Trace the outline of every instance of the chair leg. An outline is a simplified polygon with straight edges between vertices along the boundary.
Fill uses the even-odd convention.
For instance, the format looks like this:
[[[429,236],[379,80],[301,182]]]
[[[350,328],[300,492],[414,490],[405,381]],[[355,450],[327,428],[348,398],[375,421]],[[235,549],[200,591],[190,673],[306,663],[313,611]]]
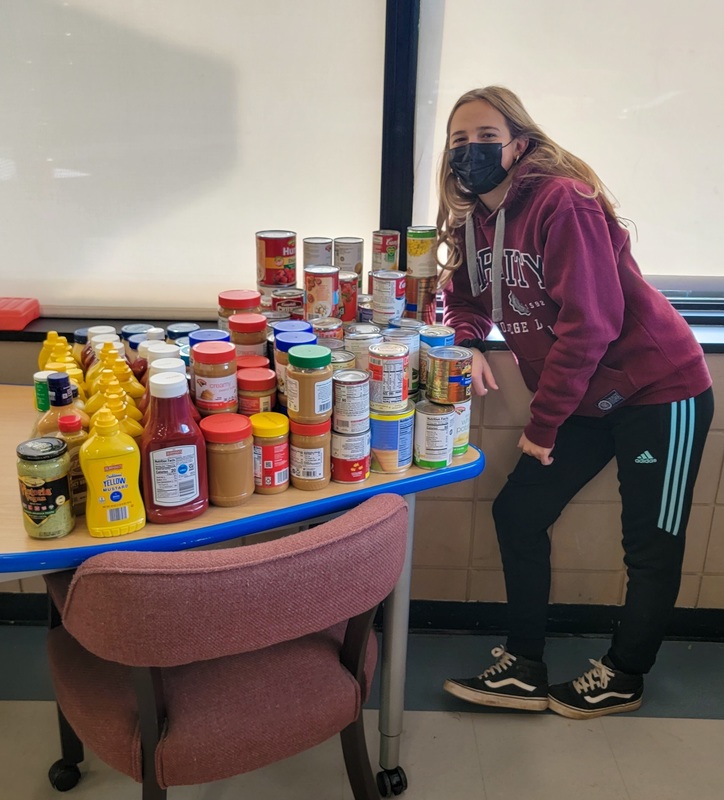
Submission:
[[[362,710],[361,709],[358,718],[340,732],[342,747],[346,770],[355,800],[379,800],[380,796],[369,759],[365,734]]]
[[[67,764],[80,764],[84,759],[84,750],[82,742],[68,722],[59,706],[56,702],[57,707],[60,741],[61,745],[62,761]]]

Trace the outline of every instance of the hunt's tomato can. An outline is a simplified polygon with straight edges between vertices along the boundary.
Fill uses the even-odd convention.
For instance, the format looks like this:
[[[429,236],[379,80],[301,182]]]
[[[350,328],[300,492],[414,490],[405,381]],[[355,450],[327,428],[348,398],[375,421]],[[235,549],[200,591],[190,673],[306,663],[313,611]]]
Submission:
[[[266,287],[275,286],[294,286],[296,282],[296,233],[288,230],[267,230],[256,232],[257,266],[257,285]]]
[[[373,232],[372,255],[372,271],[387,270],[399,270],[399,262],[400,232],[393,230],[378,230]]]
[[[358,282],[357,274],[353,271],[349,270],[344,270],[339,272],[340,292],[340,297],[339,318],[346,322],[357,320]]]
[[[337,317],[339,306],[339,268],[332,266],[321,266],[313,265],[304,268],[305,294],[305,315],[308,320],[314,315],[322,317]]]

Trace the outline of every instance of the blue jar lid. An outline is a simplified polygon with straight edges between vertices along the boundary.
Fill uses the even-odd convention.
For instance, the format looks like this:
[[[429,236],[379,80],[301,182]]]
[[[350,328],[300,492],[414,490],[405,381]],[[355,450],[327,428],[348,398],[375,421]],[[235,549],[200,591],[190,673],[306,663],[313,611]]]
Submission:
[[[179,350],[179,356],[184,362],[187,367],[191,366],[190,365],[190,345],[182,345]]]
[[[200,326],[196,323],[190,322],[178,322],[169,324],[166,329],[166,336],[168,340],[174,341],[179,338],[185,336],[189,336],[191,332],[199,330]]]
[[[78,344],[86,344],[88,340],[88,328],[84,327],[75,330],[73,336],[74,342]]]
[[[278,334],[275,338],[275,348],[281,352],[288,352],[291,347],[302,345],[315,345],[317,342],[317,337],[312,333],[308,331],[292,331]]]
[[[310,322],[303,320],[282,320],[271,324],[275,337],[281,333],[302,332],[312,331],[312,326]]]
[[[140,342],[147,339],[146,333],[136,333],[138,334],[131,335],[128,340],[128,344],[131,350],[137,350]]]
[[[127,341],[134,335],[144,333],[154,326],[149,323],[132,323],[123,326],[121,329],[121,336],[122,340]]]
[[[199,329],[188,334],[189,343],[189,347],[193,347],[195,345],[203,342],[216,341],[230,341],[230,333],[220,329]]]

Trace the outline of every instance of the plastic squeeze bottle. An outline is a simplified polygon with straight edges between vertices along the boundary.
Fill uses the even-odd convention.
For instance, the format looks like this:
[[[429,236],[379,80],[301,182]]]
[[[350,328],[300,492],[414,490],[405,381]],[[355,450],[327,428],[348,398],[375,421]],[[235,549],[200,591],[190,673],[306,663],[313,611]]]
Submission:
[[[58,419],[63,416],[72,415],[83,418],[74,405],[70,378],[66,373],[54,372],[47,376],[50,407],[38,421],[36,427],[37,436],[47,436],[58,430]]]
[[[90,535],[96,537],[112,537],[131,533],[144,527],[146,522],[145,510],[139,487],[140,455],[138,447],[132,438],[120,430],[119,422],[108,409],[101,409],[92,433],[80,449],[80,464],[87,483],[86,520]]]
[[[88,433],[83,429],[80,417],[73,415],[69,415],[58,418],[58,432],[57,437],[66,442],[71,464],[69,475],[73,512],[77,516],[85,514],[87,491],[86,480],[81,468],[79,456],[81,446],[87,441]]]

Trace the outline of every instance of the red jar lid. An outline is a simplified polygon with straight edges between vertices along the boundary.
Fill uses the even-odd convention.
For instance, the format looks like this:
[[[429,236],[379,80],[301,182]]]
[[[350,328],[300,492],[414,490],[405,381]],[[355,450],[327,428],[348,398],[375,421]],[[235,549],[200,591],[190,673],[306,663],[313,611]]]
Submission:
[[[244,314],[236,314],[229,317],[228,322],[230,330],[238,332],[256,332],[265,330],[267,326],[267,318],[260,314],[250,313]]]
[[[314,424],[302,424],[292,420],[290,420],[290,432],[301,435],[312,436],[323,435],[331,430],[331,420],[327,420],[323,422]]]
[[[204,417],[200,420],[199,425],[206,441],[218,443],[229,443],[241,441],[252,436],[252,427],[249,418],[243,415],[231,413],[222,413]]]
[[[195,362],[211,364],[217,364],[235,360],[236,349],[233,343],[225,341],[211,341],[199,343],[195,345],[190,349]]]
[[[252,290],[230,290],[219,293],[218,298],[219,306],[232,309],[250,309],[260,306],[261,300],[261,295],[258,291]]]
[[[256,369],[261,368],[266,369],[270,367],[270,362],[268,358],[264,356],[248,354],[237,356],[236,360],[238,369]]]
[[[237,371],[237,388],[250,391],[261,391],[276,388],[277,384],[276,374],[273,370],[266,368],[254,368],[250,369],[242,369]]]

